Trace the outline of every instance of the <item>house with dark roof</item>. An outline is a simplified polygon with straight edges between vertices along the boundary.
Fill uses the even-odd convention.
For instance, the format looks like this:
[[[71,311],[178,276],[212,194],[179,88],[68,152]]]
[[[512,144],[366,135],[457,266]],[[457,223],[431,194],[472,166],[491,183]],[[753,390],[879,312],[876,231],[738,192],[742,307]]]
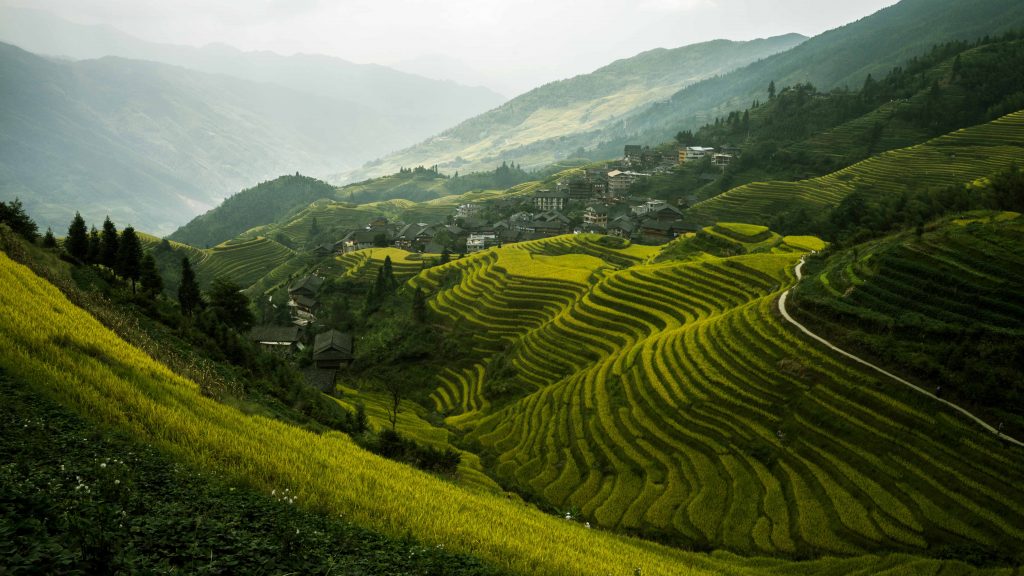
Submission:
[[[314,342],[313,359],[315,366],[319,369],[338,369],[342,367],[349,367],[354,357],[353,338],[351,334],[339,332],[333,329],[317,335]]]
[[[301,351],[303,347],[301,340],[301,332],[299,326],[282,326],[265,325],[252,327],[248,334],[249,341],[256,343],[264,350],[284,355],[290,355],[297,351]]]
[[[315,298],[324,282],[324,279],[313,274],[309,274],[292,284],[288,290],[290,296],[300,295],[310,298]]]
[[[569,194],[567,190],[560,191],[540,190],[534,194],[533,199],[535,208],[540,211],[559,210],[564,209],[568,202],[569,198]]]

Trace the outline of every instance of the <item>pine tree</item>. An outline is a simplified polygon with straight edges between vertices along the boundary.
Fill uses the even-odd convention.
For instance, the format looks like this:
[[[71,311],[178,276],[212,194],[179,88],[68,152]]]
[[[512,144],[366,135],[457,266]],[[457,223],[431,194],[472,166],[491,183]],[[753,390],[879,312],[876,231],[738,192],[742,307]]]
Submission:
[[[774,80],[771,80],[769,86],[768,91],[769,99],[774,99],[776,95],[776,89],[775,85]]]
[[[316,218],[314,217],[311,224],[309,235],[311,239],[315,239],[320,233],[320,229]]]
[[[9,203],[0,202],[0,222],[8,225],[12,231],[20,235],[30,241],[34,242],[38,236],[38,228],[36,224],[28,215],[24,209],[23,205],[19,198],[16,198]]]
[[[119,241],[116,227],[112,222],[108,215],[103,224],[103,229],[101,235],[100,263],[105,266],[111,269],[115,268],[117,264],[118,248]]]
[[[50,227],[48,227],[43,239],[43,247],[47,249],[53,249],[57,247],[57,243],[55,238]]]
[[[213,282],[208,293],[209,308],[217,319],[223,324],[241,332],[251,328],[255,318],[250,306],[249,298],[242,291],[242,287],[236,283],[224,277],[218,277]]]
[[[141,262],[143,253],[141,243],[133,227],[129,226],[124,229],[120,235],[116,266],[116,273],[123,278],[131,280],[132,289],[133,295],[136,290],[136,282],[140,278],[141,270]]]
[[[397,286],[397,282],[394,276],[392,262],[390,256],[386,256],[382,268],[384,285],[387,292],[392,292]]]
[[[425,323],[427,311],[426,306],[426,298],[421,288],[417,287],[413,295],[412,308],[412,314],[414,322],[421,324]]]
[[[140,281],[143,293],[153,299],[163,291],[163,281],[157,268],[155,258],[147,252],[143,257],[140,264]]]
[[[89,234],[88,243],[88,250],[86,260],[87,263],[92,264],[99,264],[102,247],[102,243],[101,236],[98,230],[93,226]]]
[[[202,305],[202,297],[192,268],[188,257],[183,257],[181,269],[181,281],[178,290],[178,298],[181,309],[183,315],[191,317],[196,310]]]
[[[89,255],[89,239],[85,221],[77,211],[68,229],[68,234],[64,244],[66,251],[75,259],[83,263],[87,262]]]

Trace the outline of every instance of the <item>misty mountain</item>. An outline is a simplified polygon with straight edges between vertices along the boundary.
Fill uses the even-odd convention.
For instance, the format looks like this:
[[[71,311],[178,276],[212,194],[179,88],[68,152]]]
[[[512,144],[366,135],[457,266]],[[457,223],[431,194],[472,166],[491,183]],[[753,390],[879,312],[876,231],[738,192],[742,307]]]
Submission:
[[[108,213],[118,222],[156,233],[168,232],[218,203],[223,197],[255,182],[288,173],[320,174],[345,163],[347,159],[386,151],[387,142],[399,138],[403,129],[363,106],[268,84],[197,72],[163,64],[109,57],[75,62],[46,59],[5,44],[0,44],[0,198],[20,197],[40,224],[62,232],[76,209],[94,223]]]
[[[685,86],[724,73],[800,44],[807,38],[796,34],[744,42],[718,40],[672,49],[657,49],[614,62],[591,73],[547,84],[517,97],[495,109],[468,120],[420,144],[369,164],[356,174],[363,176],[393,172],[402,166],[439,164],[449,171],[466,171],[488,168],[505,159],[512,159],[531,167],[540,167],[565,156],[583,143],[592,143],[587,135],[603,130],[653,103],[664,100]]]
[[[565,122],[547,121],[564,115],[546,111],[533,117],[517,117],[507,112],[521,108],[519,98],[413,147],[369,164],[358,174],[375,174],[399,165],[436,164],[447,170],[464,169],[464,165],[482,159],[485,164],[499,158],[531,166],[571,156],[583,148],[587,157],[598,159],[620,154],[623,144],[631,142],[652,144],[668,140],[678,131],[698,127],[732,111],[748,107],[754,99],[766,100],[769,82],[774,81],[778,88],[808,81],[823,90],[846,87],[859,88],[869,73],[878,77],[938,43],[954,40],[973,40],[1024,26],[1024,4],[1017,0],[980,0],[968,3],[955,0],[906,0],[860,20],[822,34],[792,47],[724,74],[694,82],[672,94],[643,102],[600,123]],[[544,132],[532,138],[522,133],[541,123]],[[524,99],[544,92],[550,84],[525,95]]]
[[[10,43],[34,53],[80,59],[90,59],[112,56],[165,63],[214,74],[223,74],[250,81],[270,83],[294,90],[357,103],[383,116],[400,130],[377,138],[379,147],[389,151],[401,148],[500,104],[506,98],[486,88],[463,86],[450,81],[436,80],[374,64],[357,64],[335,57],[303,54],[284,56],[269,52],[246,52],[221,44],[210,45],[201,48],[148,42],[106,26],[89,26],[71,23],[45,11],[0,7],[0,41]],[[363,156],[355,159],[356,166],[374,156]]]

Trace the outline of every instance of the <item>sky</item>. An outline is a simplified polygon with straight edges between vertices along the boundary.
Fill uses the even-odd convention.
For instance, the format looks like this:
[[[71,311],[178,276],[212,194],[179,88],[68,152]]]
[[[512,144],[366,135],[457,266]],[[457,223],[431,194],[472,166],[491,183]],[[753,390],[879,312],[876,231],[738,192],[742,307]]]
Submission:
[[[544,83],[591,71],[614,60],[659,47],[671,48],[718,38],[745,40],[794,32],[812,36],[858,19],[896,2],[887,0],[533,0],[0,0],[0,5],[28,7],[46,10],[71,21],[84,24],[106,24],[149,41],[200,46],[218,42],[246,50],[267,50],[285,54],[303,52],[325,54],[360,63],[376,63],[468,84],[482,84],[510,97]]]

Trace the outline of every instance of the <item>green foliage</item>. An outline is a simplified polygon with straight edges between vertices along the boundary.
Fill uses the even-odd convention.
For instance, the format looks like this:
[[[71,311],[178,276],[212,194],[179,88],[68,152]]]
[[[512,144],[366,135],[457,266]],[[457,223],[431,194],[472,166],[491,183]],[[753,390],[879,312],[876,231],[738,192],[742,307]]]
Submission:
[[[163,292],[163,281],[157,268],[155,259],[151,253],[146,253],[143,257],[140,264],[140,281],[143,292],[150,298],[155,298]]]
[[[212,283],[207,293],[208,308],[220,322],[239,332],[243,332],[251,328],[255,318],[250,306],[249,298],[242,291],[242,287],[229,279],[222,277],[218,277]]]
[[[112,270],[116,268],[119,249],[119,241],[116,227],[108,215],[103,224],[101,235],[101,243],[99,257],[99,263]]]
[[[24,206],[19,198],[16,198],[8,203],[0,201],[0,224],[5,224],[13,231],[30,241],[34,241],[38,236],[38,228],[36,224],[26,212]]]
[[[129,226],[124,229],[120,235],[115,270],[118,275],[125,279],[130,279],[133,293],[135,292],[136,282],[141,275],[142,246],[138,237],[135,232],[134,228]]]
[[[48,227],[46,232],[43,237],[42,246],[47,249],[56,249],[58,246],[56,239],[53,234],[52,229]]]
[[[67,236],[64,243],[64,248],[70,256],[80,262],[85,263],[89,261],[89,237],[85,221],[77,211],[69,227]]]
[[[231,239],[249,229],[274,222],[286,215],[305,207],[316,200],[334,197],[335,188],[320,180],[306,176],[290,175],[283,176],[237,193],[224,200],[218,207],[194,219],[171,234],[169,239],[199,247],[210,247]]]
[[[184,257],[181,261],[181,279],[178,288],[178,301],[183,315],[188,316],[192,316],[203,304],[202,296],[188,257]]]

